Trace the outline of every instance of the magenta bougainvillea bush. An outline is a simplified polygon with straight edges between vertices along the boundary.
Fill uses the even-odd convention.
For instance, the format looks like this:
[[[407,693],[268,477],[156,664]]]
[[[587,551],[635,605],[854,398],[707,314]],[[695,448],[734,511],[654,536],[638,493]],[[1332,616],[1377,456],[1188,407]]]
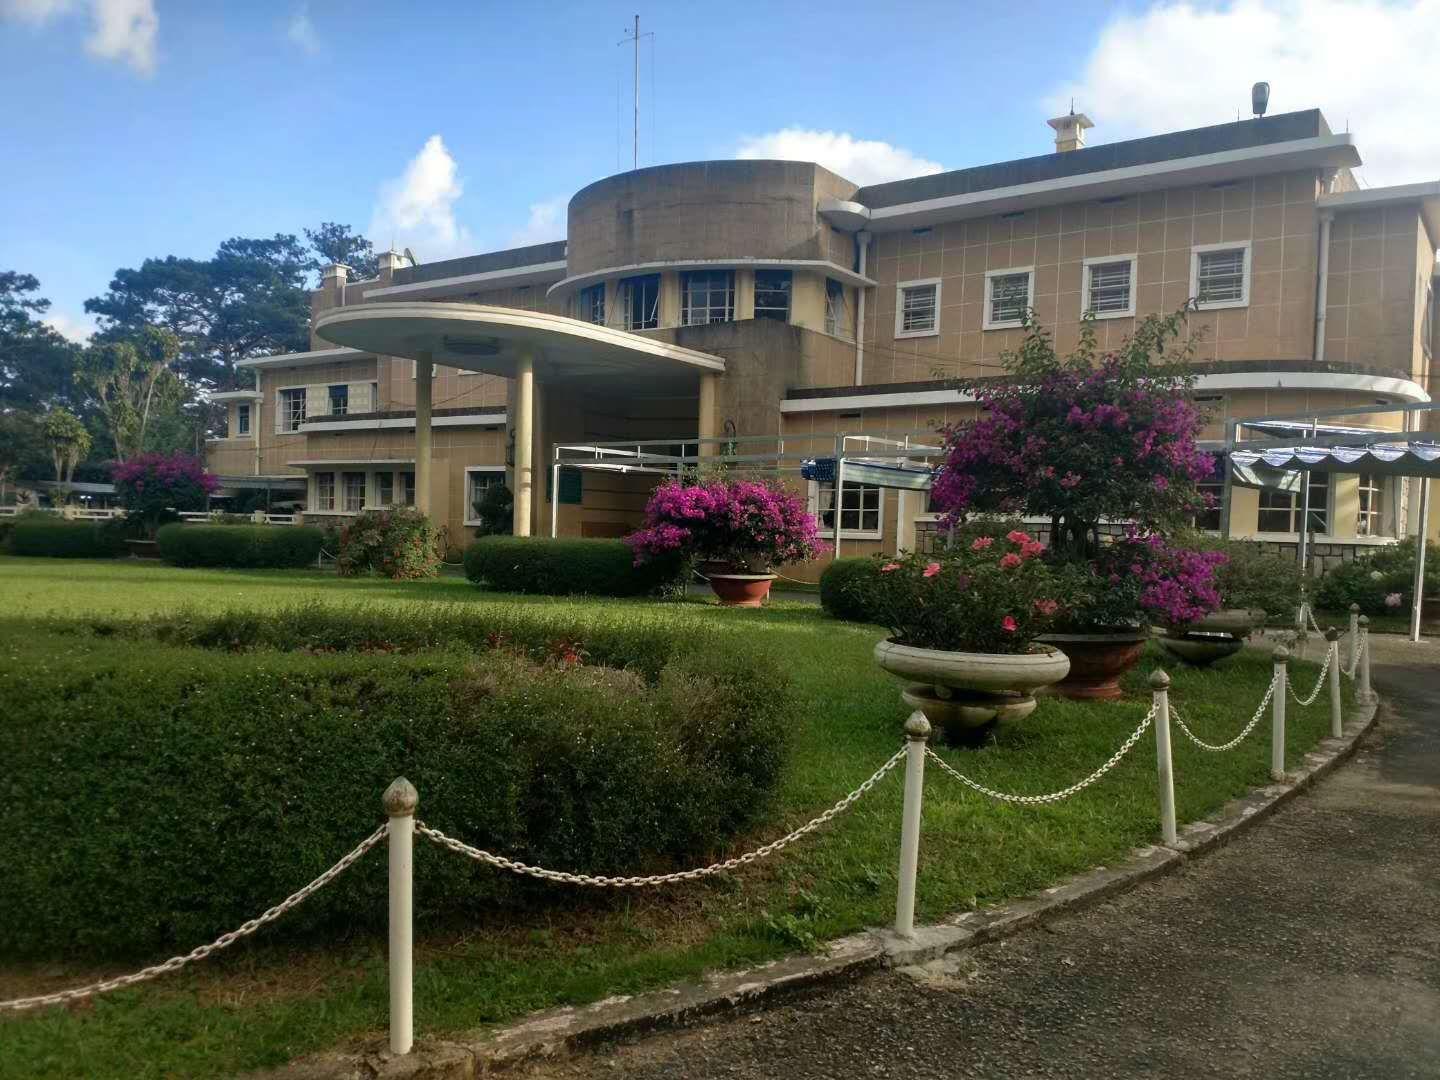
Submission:
[[[1101,595],[1093,602],[1092,611],[1101,604],[1123,614],[1125,609],[1140,611],[1152,623],[1179,628],[1199,621],[1222,606],[1216,572],[1230,560],[1224,552],[1193,550],[1173,545],[1159,534],[1142,535],[1132,529],[1124,538],[1103,547],[1092,565]]]
[[[762,572],[784,564],[815,559],[822,550],[816,522],[800,495],[777,483],[730,479],[718,479],[690,485],[671,480],[657,487],[648,501],[644,526],[625,539],[635,554],[636,565],[655,557],[678,552],[691,557],[725,564],[752,572]]]
[[[1184,319],[1180,315],[1147,317],[1120,351],[1100,355],[1095,348],[1093,327],[1086,323],[1080,346],[1069,356],[1059,357],[1047,332],[1032,324],[1020,349],[1004,359],[1012,378],[972,385],[981,415],[943,430],[946,460],[934,487],[934,502],[954,522],[973,512],[1044,516],[1051,521],[1051,546],[1061,555],[1093,554],[1099,545],[1097,526],[1104,519],[1133,521],[1148,532],[1181,526],[1204,502],[1195,484],[1214,475],[1214,460],[1196,444],[1205,418],[1188,397],[1195,378],[1185,368],[1191,346],[1177,343]]]
[[[919,648],[961,652],[1014,653],[1026,651],[1035,637],[1049,629],[1073,601],[1074,591],[1064,580],[1065,575],[1045,560],[1045,546],[1023,531],[1015,530],[1002,537],[979,537],[940,555],[915,554],[900,558],[877,557],[881,564],[869,587],[874,592],[867,606],[890,631],[895,642]]]
[[[130,514],[142,523],[147,537],[153,539],[158,526],[176,511],[205,510],[208,498],[219,486],[218,478],[206,471],[199,459],[185,454],[146,453],[112,466],[112,477],[118,499]]]

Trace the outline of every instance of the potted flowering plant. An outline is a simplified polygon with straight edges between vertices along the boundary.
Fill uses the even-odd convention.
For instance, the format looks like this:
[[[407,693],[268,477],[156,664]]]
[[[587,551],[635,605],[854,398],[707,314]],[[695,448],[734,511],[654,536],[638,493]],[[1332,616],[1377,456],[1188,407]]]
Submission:
[[[769,593],[776,566],[814,559],[821,551],[816,523],[800,496],[776,483],[724,478],[689,484],[669,480],[655,489],[647,505],[644,526],[626,538],[639,565],[652,558],[677,552],[701,561],[710,584],[723,606],[760,607]]]
[[[1195,484],[1213,475],[1214,461],[1197,446],[1204,418],[1189,399],[1195,378],[1187,366],[1194,347],[1179,342],[1185,312],[1172,315],[1142,319],[1131,337],[1115,352],[1099,354],[1092,320],[1083,322],[1080,343],[1068,357],[1057,354],[1049,334],[1031,322],[1020,349],[1002,358],[1012,378],[975,383],[971,388],[980,407],[977,418],[944,428],[946,459],[934,486],[933,498],[951,525],[976,512],[1036,516],[1048,519],[1052,557],[1080,577],[1089,602],[1073,604],[1050,640],[1072,657],[1072,677],[1056,689],[1068,695],[1118,697],[1118,676],[1137,662],[1150,632],[1139,583],[1122,576],[1121,588],[1108,587],[1109,572],[1095,566],[1103,552],[1101,521],[1133,521],[1146,535],[1180,527],[1204,502]],[[1099,683],[1083,674],[1095,666]]]
[[[871,587],[870,607],[892,634],[876,645],[874,656],[884,670],[911,683],[901,695],[953,741],[969,741],[997,720],[1027,716],[1036,706],[1032,691],[1063,679],[1071,665],[1059,648],[1034,642],[1066,609],[1059,597],[1069,591],[1044,556],[1045,546],[1023,531],[1015,530],[1002,537],[982,536],[939,556],[914,555],[882,561]]]

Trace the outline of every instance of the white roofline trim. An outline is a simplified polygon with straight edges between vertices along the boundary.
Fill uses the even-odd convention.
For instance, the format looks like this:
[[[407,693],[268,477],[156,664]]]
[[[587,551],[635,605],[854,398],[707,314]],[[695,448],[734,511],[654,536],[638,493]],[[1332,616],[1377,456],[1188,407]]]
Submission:
[[[331,459],[311,459],[288,461],[287,465],[298,468],[370,465],[370,466],[387,465],[399,466],[416,464],[414,457],[397,459],[391,458],[353,458]]]
[[[1427,403],[1431,398],[1419,385],[1411,381],[1379,376],[1325,372],[1258,371],[1208,374],[1198,377],[1195,387],[1196,392],[1223,390],[1260,389],[1332,390],[1382,394]],[[787,399],[781,402],[780,411],[785,414],[844,411],[860,409],[922,406],[973,403],[974,396],[954,389],[940,390],[902,391],[815,398]]]
[[[262,369],[276,367],[307,366],[366,358],[373,358],[374,354],[346,347],[337,347],[328,349],[316,350],[252,358],[235,362],[236,368],[257,368]]]
[[[209,394],[207,400],[211,402],[243,401],[256,401],[263,400],[263,393],[259,391],[230,391],[226,392],[218,392]]]
[[[299,430],[300,435],[315,432],[348,432],[395,429],[412,429],[417,425],[414,417],[345,420],[305,421]],[[503,426],[509,421],[505,411],[491,411],[432,417],[431,427]]]
[[[1433,242],[1440,246],[1440,180],[1320,195],[1316,202],[1320,209],[1335,212],[1413,203],[1418,203]]]
[[[878,232],[892,231],[926,223],[977,217],[1014,210],[1171,186],[1256,175],[1258,167],[1268,163],[1279,169],[1326,165],[1351,166],[1361,163],[1351,134],[1321,136],[1181,158],[870,209],[870,230]]]
[[[405,298],[429,294],[440,295],[469,291],[487,286],[494,287],[535,282],[555,274],[563,275],[568,267],[565,259],[549,262],[416,282],[366,289],[363,294],[366,299],[381,297]]]
[[[561,295],[607,278],[659,272],[712,269],[758,269],[823,270],[826,274],[851,286],[875,287],[879,282],[828,260],[790,259],[770,259],[743,257],[730,259],[668,260],[612,266],[567,277],[551,286],[547,292],[547,296]]]

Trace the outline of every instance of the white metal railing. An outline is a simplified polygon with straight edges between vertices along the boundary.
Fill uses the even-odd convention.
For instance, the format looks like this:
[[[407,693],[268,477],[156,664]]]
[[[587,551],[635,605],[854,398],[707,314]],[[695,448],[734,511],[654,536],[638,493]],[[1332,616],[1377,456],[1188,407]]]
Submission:
[[[37,512],[58,515],[68,520],[91,521],[106,521],[126,516],[127,511],[122,508],[96,509],[77,507],[30,507],[8,506],[0,508],[0,517],[16,517],[22,513]],[[298,515],[291,513],[278,514],[257,511],[244,515],[257,524],[294,525]],[[186,523],[206,523],[225,516],[243,516],[224,510],[178,512],[180,520]]]

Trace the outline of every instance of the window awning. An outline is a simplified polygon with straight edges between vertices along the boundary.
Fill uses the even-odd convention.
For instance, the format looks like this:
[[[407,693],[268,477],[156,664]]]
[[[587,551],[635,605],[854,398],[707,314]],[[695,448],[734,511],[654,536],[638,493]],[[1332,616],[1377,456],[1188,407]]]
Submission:
[[[883,461],[845,457],[844,476],[846,483],[910,490],[929,490],[933,484],[934,470],[924,464],[905,462]],[[835,483],[837,458],[829,457],[808,459],[802,463],[801,474],[804,479],[825,483]]]
[[[1238,470],[1264,467],[1293,471],[1314,471],[1440,478],[1440,444],[1427,441],[1388,441],[1365,446],[1319,447],[1315,446],[1277,447],[1261,451],[1237,449],[1230,451],[1231,464]]]

